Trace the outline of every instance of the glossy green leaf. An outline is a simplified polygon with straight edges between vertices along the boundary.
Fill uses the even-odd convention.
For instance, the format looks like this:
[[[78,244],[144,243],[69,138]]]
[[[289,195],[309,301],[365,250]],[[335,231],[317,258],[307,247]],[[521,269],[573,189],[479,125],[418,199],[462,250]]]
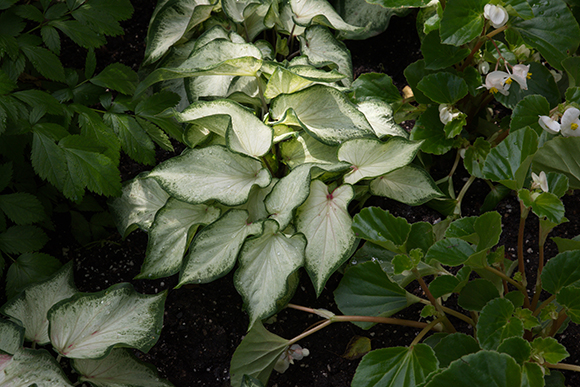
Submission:
[[[373,243],[395,252],[405,252],[401,250],[411,230],[411,225],[403,218],[394,216],[387,211],[377,207],[366,207],[356,214],[353,221],[353,229],[357,237],[370,241]]]
[[[80,375],[79,380],[87,382],[96,387],[107,387],[111,386],[120,387],[131,387],[135,386],[148,387],[169,387],[173,385],[166,380],[159,378],[156,368],[151,364],[140,361],[130,350],[119,348],[111,351],[107,357],[98,360],[90,359],[72,359],[72,365],[75,371]]]
[[[394,347],[375,350],[364,356],[359,365],[352,382],[352,386],[363,387],[373,387],[377,386],[393,387],[397,386],[406,387],[416,386],[424,382],[429,374],[438,369],[438,361],[432,348],[425,344],[417,344],[411,348],[403,347]]]
[[[505,353],[511,356],[521,365],[529,360],[531,355],[531,346],[529,342],[520,337],[511,337],[502,341],[497,350],[497,351],[501,353]]]
[[[576,156],[578,147],[580,146],[580,138],[574,137],[566,137],[558,136],[544,144],[537,152],[533,159],[532,170],[537,174],[542,171],[549,172],[556,172],[565,175],[569,181],[569,185],[571,189],[580,189],[580,165],[576,163],[570,163],[570,160],[574,160]]]
[[[561,289],[574,283],[580,280],[580,251],[576,251],[563,252],[550,259],[542,271],[541,278],[544,290],[556,295]]]
[[[6,279],[6,294],[8,299],[15,296],[26,287],[31,284],[43,281],[54,274],[62,265],[59,260],[47,254],[41,253],[26,253],[19,256],[10,266],[7,272]]]
[[[250,327],[257,321],[268,317],[275,313],[278,306],[277,301],[283,298],[288,292],[288,277],[303,265],[306,240],[303,235],[299,234],[289,237],[280,231],[278,223],[272,220],[265,220],[263,227],[263,233],[259,236],[249,239],[244,245],[240,253],[239,266],[234,278],[234,282],[243,299],[250,317]]]
[[[0,195],[0,210],[17,225],[26,225],[41,221],[45,218],[44,208],[36,196],[25,192],[17,192],[15,193]]]
[[[17,352],[14,356],[0,354],[0,361],[3,365],[0,375],[0,384],[7,386],[29,386],[31,381],[34,381],[33,385],[48,387],[73,387],[54,357],[47,350],[36,350],[24,348]]]
[[[352,87],[354,95],[353,96],[357,102],[360,102],[371,99],[379,99],[387,103],[394,103],[402,100],[402,96],[394,84],[391,77],[386,74],[376,73],[366,73],[361,75],[353,82]]]
[[[305,267],[313,283],[317,294],[321,293],[327,280],[334,271],[350,257],[351,251],[355,243],[355,234],[351,228],[352,220],[347,210],[348,204],[354,195],[352,186],[346,184],[338,187],[331,192],[321,180],[315,180],[311,182],[309,198],[297,209],[296,218],[296,228],[298,232],[303,233],[308,242],[305,255],[306,259]]]
[[[440,24],[440,34],[442,43],[456,46],[460,46],[469,42],[481,34],[484,24],[483,9],[486,2],[481,0],[450,0],[445,8]]]
[[[549,192],[543,192],[539,195],[533,199],[531,206],[534,213],[539,217],[546,217],[550,221],[558,224],[562,222],[564,218],[565,210],[564,206],[560,199],[555,195]],[[519,193],[525,194],[526,191],[523,190]]]
[[[434,260],[442,264],[452,266],[457,266],[463,264],[475,251],[471,245],[463,240],[458,238],[447,238],[437,242],[430,248],[425,257],[425,261],[429,263]]]
[[[60,60],[54,53],[45,48],[22,44],[21,49],[24,54],[33,65],[36,70],[45,77],[51,80],[59,82],[65,82],[65,75],[63,66]]]
[[[137,293],[131,284],[126,283],[115,285],[103,291],[96,293],[78,293],[73,296],[54,305],[48,312],[50,342],[60,355],[71,358],[84,359],[92,359],[102,357],[108,354],[114,346],[119,345],[136,348],[144,352],[148,351],[158,340],[163,322],[163,308],[167,293],[163,292],[155,295],[145,295]]]
[[[580,241],[578,237],[575,237],[571,239],[556,237],[552,237],[554,238],[551,238],[556,244],[560,253],[567,251],[574,250],[580,250]]]
[[[453,104],[468,94],[468,90],[466,82],[461,78],[453,74],[446,72],[438,72],[436,73],[426,75],[422,80],[418,82],[417,87],[420,90],[430,99],[440,104]]]
[[[475,353],[464,356],[455,362],[451,363],[449,367],[433,377],[424,387],[447,387],[451,386],[458,387],[512,387],[521,385],[521,372],[520,368],[514,359],[508,355],[499,353],[494,351],[487,351],[483,350]]]
[[[249,331],[235,351],[232,357],[230,369],[231,382],[233,386],[239,386],[244,375],[248,375],[257,379],[265,385],[277,361],[287,348],[289,341],[278,336],[266,330],[260,321],[257,321]]]
[[[574,52],[578,47],[580,40],[580,29],[577,22],[564,1],[558,0],[551,0],[548,2],[537,0],[528,1],[532,8],[535,17],[528,20],[515,20],[512,25],[513,29],[519,32],[525,42],[538,50],[551,66],[561,70],[562,68],[561,62],[567,58],[567,52]]]
[[[135,91],[138,80],[137,74],[127,66],[120,63],[113,63],[100,72],[98,75],[90,79],[90,82],[96,85],[118,91],[123,94],[132,95]]]
[[[1,251],[11,254],[17,254],[28,253],[36,250],[40,250],[49,240],[48,236],[38,227],[30,225],[25,226],[13,226],[0,233],[0,251]]]
[[[541,135],[543,131],[538,122],[538,115],[548,115],[550,110],[550,105],[547,99],[541,95],[528,95],[518,102],[513,111],[510,124],[510,128],[512,131],[530,126],[531,128],[535,130],[538,135]]]
[[[336,302],[338,307],[344,314],[349,315],[378,316],[387,317],[419,301],[419,299],[406,291],[397,284],[391,281],[386,274],[377,263],[371,261],[353,266],[348,269],[334,293]],[[366,329],[374,325],[373,323],[362,322],[358,322],[354,324]]]
[[[48,24],[58,29],[70,38],[73,42],[82,47],[87,49],[100,47],[106,43],[105,36],[87,27],[80,22],[75,20],[64,20],[53,20]],[[46,13],[45,17],[49,18]]]
[[[221,218],[206,227],[198,233],[193,241],[188,253],[184,260],[180,275],[178,287],[188,283],[205,283],[210,282],[228,273],[234,266],[243,243],[248,236],[262,233],[262,223],[248,223],[248,211],[234,209],[223,214]]]
[[[48,332],[49,324],[46,318],[47,312],[53,305],[62,300],[70,297],[77,293],[73,283],[73,275],[72,262],[63,267],[55,274],[47,280],[33,285],[27,288],[15,298],[11,299],[2,308],[2,313],[18,320],[22,323],[25,329],[25,338],[29,341],[43,345],[50,341]]]
[[[140,126],[135,118],[126,114],[106,113],[103,117],[104,122],[113,128],[119,139],[123,150],[134,160],[149,165],[153,165],[156,163],[155,158],[155,145],[144,129]]]
[[[499,145],[492,149],[486,159],[483,170],[483,174],[487,178],[500,183],[513,190],[522,188],[526,179],[532,159],[538,148],[538,136],[532,129],[524,128],[509,134]]]
[[[570,286],[562,288],[556,298],[559,304],[567,308],[566,314],[570,317],[571,320],[577,324],[580,322],[580,288]]]
[[[474,216],[470,217],[464,217],[451,222],[447,229],[445,231],[445,238],[459,238],[464,240],[472,244],[479,244],[479,237],[475,229],[475,223],[478,218]]]
[[[452,275],[441,275],[429,283],[429,289],[432,294],[436,299],[450,293],[455,292],[457,287],[460,286],[460,280]]]
[[[477,246],[477,251],[481,251],[486,250],[496,245],[499,241],[502,230],[502,218],[500,214],[496,212],[488,212],[478,217],[474,223],[474,229],[480,239]]]
[[[542,360],[552,364],[556,364],[565,359],[569,356],[569,354],[565,347],[554,338],[552,337],[545,337],[547,338],[537,337],[532,343],[532,357],[536,358],[542,362]]]
[[[426,68],[432,70],[440,70],[451,66],[462,61],[469,53],[469,49],[457,47],[453,45],[446,44],[442,44],[440,39],[439,30],[433,30],[424,37],[421,44],[421,51],[425,59]]]
[[[479,278],[468,282],[463,288],[459,294],[458,303],[464,309],[472,311],[481,311],[489,301],[490,301],[501,296],[500,295],[496,287],[491,282],[481,278]]]
[[[367,337],[361,336],[354,336],[349,342],[345,351],[342,357],[349,360],[355,360],[363,356],[368,353],[372,350],[371,344],[371,340]]]
[[[524,327],[521,320],[512,316],[514,310],[514,306],[509,300],[501,298],[497,298],[490,301],[481,311],[480,317],[477,323],[477,337],[482,348],[492,350],[496,349],[503,340],[510,337],[521,337],[524,332]]]
[[[370,186],[370,190],[373,195],[384,196],[409,205],[421,205],[434,198],[444,196],[441,192],[429,174],[423,169],[413,164],[410,164],[372,180]]]
[[[454,140],[446,137],[444,130],[444,125],[441,123],[437,106],[429,106],[425,112],[417,119],[410,136],[410,139],[416,141],[424,140],[421,149],[424,152],[439,155],[446,153],[453,147]]]
[[[481,349],[475,339],[471,336],[461,333],[455,333],[443,337],[433,349],[438,360],[440,368],[446,368],[454,361],[466,355],[477,352]]]
[[[544,387],[545,383],[543,378],[544,376],[544,370],[539,364],[527,362],[522,365],[522,387]]]
[[[563,374],[561,372],[552,370],[549,375],[544,375],[545,385],[545,387],[564,387],[566,386],[565,382],[565,378]]]

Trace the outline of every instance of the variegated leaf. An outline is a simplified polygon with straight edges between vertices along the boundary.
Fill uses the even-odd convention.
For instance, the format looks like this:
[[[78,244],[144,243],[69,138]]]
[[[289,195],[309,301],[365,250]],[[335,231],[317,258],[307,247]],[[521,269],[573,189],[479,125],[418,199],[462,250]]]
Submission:
[[[39,387],[73,387],[59,365],[53,356],[45,350],[34,350],[26,348],[22,348],[13,356],[0,354],[0,385],[8,387],[28,387],[32,385]]]

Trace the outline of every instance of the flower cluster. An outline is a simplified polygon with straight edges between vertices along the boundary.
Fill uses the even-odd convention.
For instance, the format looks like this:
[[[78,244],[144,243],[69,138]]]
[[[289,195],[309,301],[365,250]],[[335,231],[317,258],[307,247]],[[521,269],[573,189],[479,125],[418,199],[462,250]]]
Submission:
[[[546,116],[539,116],[539,124],[543,129],[552,134],[562,133],[563,136],[568,137],[580,137],[580,130],[578,130],[580,126],[580,110],[571,106],[564,112],[559,123],[556,119]]]
[[[309,350],[306,348],[302,348],[299,344],[294,344],[281,354],[274,367],[277,372],[284,373],[288,369],[290,364],[294,364],[294,360],[302,360],[304,357],[309,355]]]
[[[529,71],[530,65],[525,65],[519,64],[512,67],[512,72],[498,71],[498,70],[490,72],[486,77],[486,81],[480,88],[484,87],[493,94],[498,93],[498,92],[504,95],[509,95],[509,89],[514,80],[517,82],[522,90],[527,90],[527,79],[530,79],[532,74]]]

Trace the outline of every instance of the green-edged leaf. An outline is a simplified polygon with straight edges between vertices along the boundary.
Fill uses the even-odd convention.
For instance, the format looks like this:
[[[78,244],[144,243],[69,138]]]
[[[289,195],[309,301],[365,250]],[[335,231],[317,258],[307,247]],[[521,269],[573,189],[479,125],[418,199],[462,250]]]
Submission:
[[[531,46],[538,49],[544,58],[555,68],[562,70],[561,62],[568,57],[567,52],[574,52],[578,47],[580,40],[580,29],[573,15],[564,1],[558,0],[553,0],[547,3],[537,0],[532,0],[528,2],[532,7],[534,18],[527,20],[515,20],[511,27],[520,34],[524,41]]]
[[[471,336],[461,333],[456,333],[443,337],[433,348],[439,362],[440,368],[446,368],[454,361],[466,355],[477,352],[481,349],[475,339]]]
[[[452,266],[457,266],[463,264],[470,256],[476,252],[470,244],[459,238],[446,238],[435,243],[428,251],[425,257],[425,261],[428,263],[434,260],[439,262],[442,264]]]
[[[512,387],[521,385],[521,372],[520,368],[514,359],[507,354],[503,354],[493,351],[480,351],[475,353],[464,356],[455,362],[451,363],[449,367],[433,377],[431,381],[424,386],[426,387]]]
[[[100,72],[98,75],[90,79],[90,82],[96,85],[118,91],[123,94],[131,95],[134,94],[138,78],[137,74],[129,67],[120,63],[113,63]]]
[[[291,123],[301,125],[311,136],[328,145],[336,145],[349,139],[365,137],[375,137],[374,132],[365,117],[348,99],[344,94],[334,88],[321,85],[315,85],[304,90],[288,95],[280,95],[271,102],[270,113],[273,119],[278,120],[277,124]]]
[[[447,138],[444,130],[444,126],[440,120],[437,106],[429,106],[425,112],[418,118],[410,136],[410,139],[416,141],[424,140],[420,149],[424,152],[440,155],[449,151],[453,147],[454,140]]]
[[[211,120],[213,116],[229,116],[230,118],[228,125],[221,127],[209,127],[208,129],[227,139],[228,146],[232,151],[246,154],[251,156],[258,157],[262,156],[267,153],[272,145],[272,129],[260,121],[253,113],[237,103],[229,100],[218,100],[209,102],[199,102],[191,105],[178,115],[178,119],[183,122],[194,122],[198,119],[203,118],[207,120]],[[231,125],[231,129],[227,130],[229,125]]]
[[[164,206],[169,196],[154,179],[147,179],[145,175],[141,175],[123,185],[121,197],[115,198],[111,198],[108,204],[120,234],[125,237],[136,228],[139,227],[146,231],[150,228],[156,214],[159,209]]]
[[[338,72],[346,76],[341,82],[347,87],[351,85],[353,77],[352,63],[350,53],[343,43],[338,41],[330,31],[324,27],[315,25],[307,28],[303,34],[298,36],[301,48],[301,53],[307,56],[310,63],[315,66],[325,66],[330,62],[336,65]]]
[[[281,94],[290,94],[313,84],[314,81],[304,78],[282,67],[277,67],[269,79],[264,94],[264,98],[272,99]]]
[[[401,247],[404,245],[411,230],[411,226],[403,217],[395,217],[387,211],[377,207],[366,207],[355,215],[352,227],[357,237],[370,241],[373,243],[395,252],[404,252]]]
[[[0,363],[2,363],[0,378],[0,384],[7,386],[29,386],[32,380],[34,385],[45,387],[73,387],[54,357],[47,350],[35,350],[24,348],[17,352],[14,356],[0,354]]]
[[[482,348],[491,350],[496,349],[503,340],[510,337],[521,337],[524,332],[523,322],[518,318],[512,316],[514,310],[514,306],[509,300],[502,298],[497,298],[490,301],[482,310],[477,325],[477,337]]]
[[[541,278],[544,289],[552,294],[557,294],[561,289],[574,283],[580,280],[580,251],[575,250],[563,252],[550,259],[542,271]]]
[[[293,14],[293,19],[296,24],[303,26],[308,26],[312,24],[322,24],[337,30],[343,31],[358,32],[363,30],[364,26],[360,27],[347,24],[327,1],[321,0],[310,0],[306,1],[290,0],[290,3]]]
[[[44,208],[36,196],[23,192],[19,192],[17,193],[0,195],[0,208],[5,214],[9,218],[15,223],[19,225],[26,225],[41,221],[45,218]]]
[[[155,219],[150,229],[146,255],[140,274],[135,278],[155,278],[168,277],[178,272],[182,264],[183,257],[191,238],[189,232],[194,226],[210,224],[218,218],[221,212],[217,208],[201,204],[193,205],[170,198],[164,207],[157,212]]]
[[[369,99],[358,103],[357,106],[360,111],[365,115],[365,117],[371,126],[376,136],[380,138],[387,136],[396,136],[408,138],[409,134],[395,122],[393,108],[388,103],[381,100]]]
[[[469,49],[465,48],[461,48],[447,44],[442,44],[439,34],[439,30],[433,30],[424,37],[421,44],[421,51],[425,59],[426,69],[434,70],[438,70],[446,68],[460,62],[469,55]]]
[[[359,76],[352,84],[353,94],[354,99],[358,102],[369,100],[378,99],[390,104],[401,101],[402,97],[396,86],[394,85],[391,77],[386,74],[378,73],[366,73]]]
[[[352,220],[347,209],[348,204],[355,194],[351,185],[342,185],[330,192],[325,184],[319,180],[313,180],[310,187],[310,194],[306,201],[297,209],[296,224],[297,231],[304,234],[308,242],[305,255],[306,259],[305,267],[313,283],[317,294],[321,293],[327,280],[336,269],[349,258],[353,246],[355,242],[355,235],[351,228]]]
[[[451,0],[445,8],[440,24],[441,43],[459,46],[469,42],[481,34],[484,24],[483,8],[487,1],[479,0]]]
[[[26,287],[31,284],[43,281],[54,274],[62,265],[57,259],[47,254],[39,253],[27,253],[21,255],[12,263],[7,272],[6,281],[6,292],[8,299],[15,296]]]
[[[353,266],[348,269],[334,293],[337,305],[342,312],[347,315],[359,315],[388,317],[401,310],[419,301],[419,299],[407,292],[397,284],[391,281],[386,274],[377,263],[371,261]],[[356,322],[355,324],[365,329],[371,328],[374,324],[365,322]]]
[[[263,233],[258,237],[249,239],[244,245],[240,255],[239,266],[234,278],[234,282],[243,299],[250,317],[250,328],[254,325],[256,321],[264,319],[275,313],[278,306],[277,301],[283,298],[288,292],[288,277],[303,265],[306,240],[303,235],[299,234],[289,237],[280,232],[278,223],[272,220],[265,220],[263,226]]]
[[[477,278],[467,283],[460,292],[458,300],[458,304],[464,309],[472,311],[481,311],[488,302],[500,296],[498,289],[489,281],[481,278]]]
[[[427,171],[415,165],[410,164],[372,180],[370,184],[370,190],[373,195],[384,196],[412,206],[423,204],[430,200],[443,195]]]
[[[187,0],[169,0],[158,3],[151,19],[147,36],[147,45],[145,53],[144,65],[152,63],[159,59],[177,42],[190,30],[210,16],[212,10],[216,3],[206,0],[197,0],[194,2]]]
[[[570,355],[564,346],[560,343],[553,337],[545,337],[547,338],[537,337],[532,343],[532,357],[538,359],[542,364],[544,360],[545,361],[552,364],[556,364],[568,357]]]
[[[483,175],[487,178],[500,183],[513,190],[521,189],[529,172],[529,169],[532,159],[538,148],[538,136],[531,128],[524,128],[511,133],[497,146],[491,150],[485,161],[483,171]]]
[[[49,239],[42,229],[38,227],[30,225],[25,226],[14,226],[10,227],[5,231],[0,234],[0,250],[10,254],[26,253],[41,249]]]
[[[119,348],[111,351],[108,356],[103,359],[98,360],[90,359],[73,359],[72,365],[76,372],[80,375],[79,380],[89,382],[94,386],[99,387],[132,387],[136,386],[145,387],[169,387],[173,385],[164,379],[159,379],[157,371],[151,364],[143,362],[136,358],[130,350]]]
[[[258,379],[261,383],[266,384],[273,369],[280,356],[286,351],[289,341],[267,331],[263,326],[261,321],[257,321],[245,336],[241,343],[237,348],[232,357],[230,368],[230,373],[232,386],[239,386],[244,375],[248,375]]]
[[[145,295],[137,293],[131,284],[125,283],[115,285],[103,291],[96,293],[78,293],[69,299],[59,302],[49,310],[48,315],[50,340],[54,348],[62,356],[79,359],[93,359],[106,356],[115,345],[137,348],[146,353],[157,341],[161,330],[163,319],[163,308],[167,293],[163,292],[155,295]]]
[[[447,72],[439,72],[427,75],[417,84],[417,88],[423,92],[430,99],[440,104],[453,104],[468,94],[468,90],[467,83],[460,77]]]
[[[301,133],[289,141],[285,141],[280,144],[282,159],[290,168],[295,168],[300,165],[306,163],[311,163],[320,167],[326,170],[330,169],[348,169],[348,164],[340,162],[337,157],[337,147],[323,144],[306,133]]]
[[[421,142],[413,142],[401,137],[393,137],[385,143],[377,140],[365,139],[356,139],[348,141],[342,144],[338,151],[338,160],[351,163],[351,171],[343,177],[346,184],[354,184],[362,179],[370,177],[376,177],[388,173],[405,166],[413,160],[421,145]]]
[[[2,308],[2,313],[18,320],[22,323],[25,329],[25,339],[42,345],[50,342],[48,330],[49,324],[46,318],[47,312],[53,305],[62,300],[70,297],[77,292],[73,283],[73,277],[72,262],[65,266],[49,279],[26,288],[19,296],[7,302]]]
[[[510,128],[512,131],[530,126],[531,128],[535,130],[538,135],[541,135],[543,131],[538,122],[538,115],[548,115],[550,110],[550,105],[547,99],[541,95],[528,95],[518,102],[515,108],[514,108],[510,124]]]
[[[181,155],[160,164],[150,172],[149,177],[156,179],[163,188],[169,193],[180,200],[194,204],[212,200],[217,200],[226,205],[232,206],[242,204],[247,200],[249,192],[253,185],[264,187],[270,184],[271,177],[267,169],[263,168],[260,162],[250,157],[234,153],[221,146],[212,146],[204,148],[187,150]]]
[[[0,350],[4,353],[8,354],[13,355],[19,351],[23,347],[24,339],[25,327],[8,320],[2,319],[0,321]]]
[[[428,375],[438,369],[438,361],[432,348],[425,344],[417,344],[411,347],[398,347],[386,348],[373,351],[363,357],[354,376],[352,384],[355,386],[374,387],[382,386],[386,387],[405,386],[415,386],[419,385],[425,381]]]
[[[294,169],[286,176],[279,180],[265,200],[266,209],[270,215],[270,219],[276,220],[280,226],[280,229],[284,230],[292,220],[295,209],[305,201],[309,195],[310,191],[310,173],[311,165],[303,164]]]
[[[538,151],[534,157],[532,166],[533,172],[540,173],[541,171],[550,172],[556,172],[565,175],[569,181],[569,185],[571,189],[580,189],[580,164],[571,161],[576,160],[577,150],[580,145],[580,138],[574,137],[566,137],[558,136],[544,144]]]
[[[48,79],[61,82],[65,81],[64,67],[56,55],[47,49],[41,47],[26,45],[21,46],[22,51],[30,61],[38,72]]]
[[[248,211],[234,209],[225,213],[222,217],[205,228],[197,234],[183,263],[178,286],[188,283],[205,283],[210,282],[228,273],[234,266],[241,248],[247,236],[262,233],[262,223],[248,223]]]

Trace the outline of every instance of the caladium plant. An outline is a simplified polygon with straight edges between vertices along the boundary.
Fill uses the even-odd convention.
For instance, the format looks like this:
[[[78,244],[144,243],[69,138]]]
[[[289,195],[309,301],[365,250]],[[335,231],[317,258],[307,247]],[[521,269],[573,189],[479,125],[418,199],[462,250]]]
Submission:
[[[73,283],[72,263],[68,263],[47,280],[29,286],[3,306],[0,311],[9,319],[0,320],[0,384],[8,386],[72,386],[85,381],[94,386],[104,387],[109,386],[148,386],[155,387],[172,386],[169,382],[159,379],[155,368],[138,360],[128,348],[134,348],[146,352],[156,343],[161,330],[166,292],[153,295],[143,295],[136,292],[130,284],[118,284],[98,293],[82,293],[77,291]],[[73,385],[60,367],[61,358],[68,358],[78,377],[78,382]],[[59,355],[56,359],[45,349],[37,347],[49,345]],[[32,343],[31,347],[23,347],[24,341]]]

